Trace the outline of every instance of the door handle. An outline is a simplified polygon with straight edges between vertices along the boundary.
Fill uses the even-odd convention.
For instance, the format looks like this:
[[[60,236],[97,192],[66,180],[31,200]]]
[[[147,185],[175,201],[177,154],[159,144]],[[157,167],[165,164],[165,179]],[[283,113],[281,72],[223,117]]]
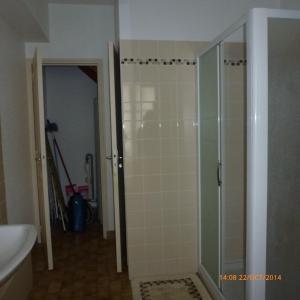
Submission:
[[[222,163],[218,162],[217,169],[217,178],[218,186],[221,186],[222,182],[221,177],[221,164]]]
[[[106,156],[105,158],[108,160],[112,160],[112,156]]]

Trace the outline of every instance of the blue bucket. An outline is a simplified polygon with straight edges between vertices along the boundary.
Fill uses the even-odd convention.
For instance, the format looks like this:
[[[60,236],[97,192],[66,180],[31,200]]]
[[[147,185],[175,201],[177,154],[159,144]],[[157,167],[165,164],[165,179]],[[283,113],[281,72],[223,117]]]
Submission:
[[[83,199],[82,195],[79,193],[77,193],[71,197],[68,204],[70,215],[70,230],[74,232],[84,232],[86,227],[86,218],[87,204],[85,199]]]

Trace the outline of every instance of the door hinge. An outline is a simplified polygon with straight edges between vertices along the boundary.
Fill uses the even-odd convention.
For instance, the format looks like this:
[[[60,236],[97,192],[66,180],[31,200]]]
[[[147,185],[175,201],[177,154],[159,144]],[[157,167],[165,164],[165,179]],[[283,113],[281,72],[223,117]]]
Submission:
[[[41,154],[38,152],[36,152],[35,156],[35,160],[38,162],[40,162],[42,158],[41,159]]]

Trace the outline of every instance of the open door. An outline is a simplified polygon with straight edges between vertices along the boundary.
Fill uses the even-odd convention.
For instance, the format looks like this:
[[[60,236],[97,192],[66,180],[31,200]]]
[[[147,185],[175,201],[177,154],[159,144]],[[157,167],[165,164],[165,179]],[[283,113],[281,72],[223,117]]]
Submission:
[[[121,88],[120,75],[120,63],[119,54],[115,47],[113,42],[109,42],[109,67],[110,89],[111,128],[112,144],[112,157],[108,157],[108,159],[112,159],[113,173],[113,188],[114,208],[115,230],[116,249],[117,269],[118,272],[122,272],[122,268],[127,265],[126,240],[125,201],[124,179],[123,158],[123,149],[122,126]]]
[[[46,154],[45,131],[44,103],[43,92],[43,85],[42,62],[41,56],[37,48],[32,65],[32,80],[33,102],[34,133],[35,139],[35,158],[36,166],[38,198],[40,221],[41,241],[44,247],[47,259],[49,271],[53,269],[53,261],[52,246],[51,233],[49,209],[48,180],[47,182],[47,161]]]

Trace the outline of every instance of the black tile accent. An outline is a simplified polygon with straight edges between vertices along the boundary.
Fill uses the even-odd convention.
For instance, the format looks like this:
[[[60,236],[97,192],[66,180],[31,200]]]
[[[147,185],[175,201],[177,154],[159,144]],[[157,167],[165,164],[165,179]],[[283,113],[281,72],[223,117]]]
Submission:
[[[151,65],[149,64],[158,65],[166,65],[164,66],[171,65],[169,66],[178,65],[195,66],[196,64],[196,60],[194,59],[184,59],[178,58],[166,59],[150,58],[146,59],[132,58],[127,58],[127,57],[121,59],[121,64],[128,64]]]
[[[224,59],[224,64],[227,66],[235,66],[246,65],[247,63],[246,59],[235,59],[237,60],[229,59]]]

